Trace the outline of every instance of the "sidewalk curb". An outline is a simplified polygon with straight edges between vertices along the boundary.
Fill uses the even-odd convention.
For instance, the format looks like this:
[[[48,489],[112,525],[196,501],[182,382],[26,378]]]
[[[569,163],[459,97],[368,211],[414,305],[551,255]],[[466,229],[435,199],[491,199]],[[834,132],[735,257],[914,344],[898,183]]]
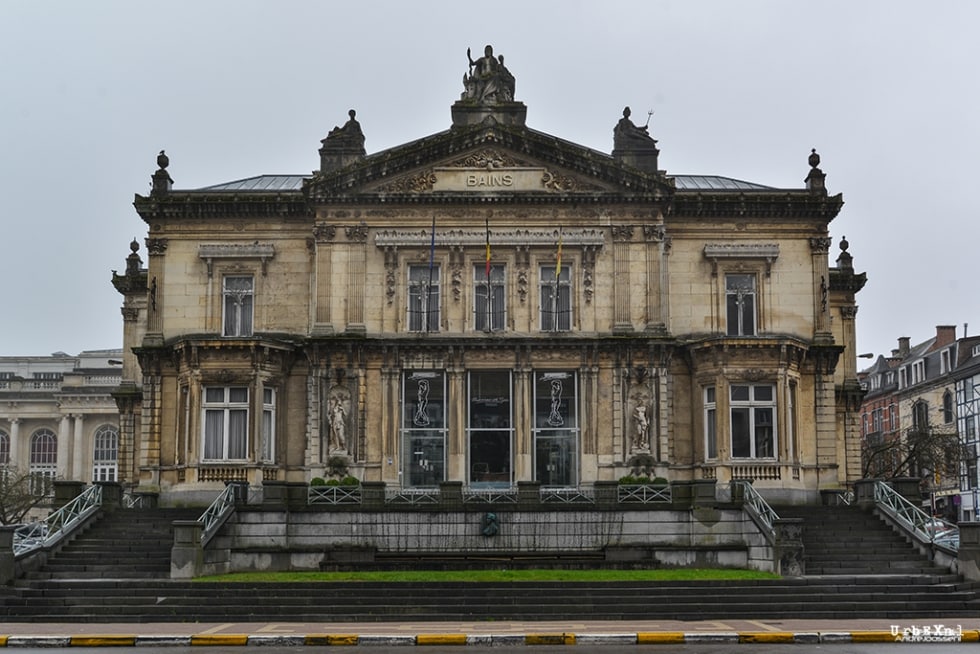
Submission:
[[[517,645],[625,645],[713,643],[752,644],[835,644],[900,642],[900,638],[890,631],[869,630],[838,632],[700,632],[572,633],[568,632],[509,634],[421,633],[413,635],[405,634],[219,634],[204,633],[187,636],[171,635],[93,634],[79,635],[0,635],[0,648],[42,648],[144,646],[320,646],[327,645],[400,646],[463,645],[486,646]],[[980,630],[963,630],[961,640],[944,642],[980,642]]]

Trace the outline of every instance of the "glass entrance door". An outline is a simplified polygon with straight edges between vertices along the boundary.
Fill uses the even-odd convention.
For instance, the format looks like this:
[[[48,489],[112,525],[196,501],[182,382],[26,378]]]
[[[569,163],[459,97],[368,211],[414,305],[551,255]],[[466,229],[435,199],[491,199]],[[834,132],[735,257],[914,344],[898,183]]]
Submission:
[[[509,486],[513,483],[512,445],[513,441],[511,387],[510,371],[470,371],[468,381],[468,440],[469,484],[477,486]]]

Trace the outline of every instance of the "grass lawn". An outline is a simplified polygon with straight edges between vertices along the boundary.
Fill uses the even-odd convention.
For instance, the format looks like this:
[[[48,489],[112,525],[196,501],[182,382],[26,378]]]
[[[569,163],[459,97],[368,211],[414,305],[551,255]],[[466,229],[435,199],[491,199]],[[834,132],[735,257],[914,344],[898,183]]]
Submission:
[[[450,582],[608,582],[734,580],[779,579],[778,575],[765,572],[737,569],[709,569],[672,568],[666,569],[620,570],[503,569],[495,570],[417,571],[311,572],[246,572],[196,578],[200,582],[261,582],[280,583],[303,582],[383,582],[387,583]]]

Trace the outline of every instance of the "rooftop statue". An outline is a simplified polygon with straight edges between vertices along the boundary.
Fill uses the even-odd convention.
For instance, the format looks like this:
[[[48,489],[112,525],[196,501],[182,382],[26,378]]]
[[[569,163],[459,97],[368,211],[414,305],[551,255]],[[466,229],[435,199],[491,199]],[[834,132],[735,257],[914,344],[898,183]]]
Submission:
[[[325,145],[330,144],[331,146],[338,145],[355,148],[363,150],[365,141],[365,137],[359,123],[355,118],[356,112],[352,108],[348,113],[349,119],[343,126],[335,127],[329,131],[328,136],[321,142]]]
[[[630,118],[631,112],[630,107],[626,106],[623,111],[623,116],[618,122],[614,129],[614,149],[634,149],[638,147],[650,148],[655,147],[656,142],[649,134],[647,124],[641,127],[634,124]]]
[[[464,91],[460,100],[475,102],[481,104],[494,104],[514,101],[515,79],[505,65],[503,54],[494,59],[492,45],[487,45],[483,56],[474,61],[471,56],[471,50],[467,48],[467,56],[469,63],[468,73],[463,77]]]

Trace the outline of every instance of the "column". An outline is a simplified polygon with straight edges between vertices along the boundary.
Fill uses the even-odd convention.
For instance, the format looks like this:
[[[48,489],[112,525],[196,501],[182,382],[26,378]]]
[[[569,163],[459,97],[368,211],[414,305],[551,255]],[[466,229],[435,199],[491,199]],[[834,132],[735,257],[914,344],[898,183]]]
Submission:
[[[313,335],[323,335],[332,334],[334,330],[331,320],[331,288],[332,246],[331,242],[335,236],[336,230],[334,226],[323,224],[317,224],[314,228],[315,251],[314,256],[314,316]]]
[[[629,250],[634,228],[630,226],[612,226],[613,248],[613,324],[612,328],[614,332],[627,332],[632,331],[632,322],[630,312],[630,261]]]
[[[366,329],[364,318],[364,294],[366,270],[366,253],[368,229],[364,224],[345,228],[345,232],[348,240],[348,264],[346,304],[347,314],[346,327],[345,332],[364,333]]]
[[[57,446],[56,455],[56,477],[66,478],[68,475],[69,453],[69,449],[71,441],[70,434],[71,425],[70,420],[71,415],[62,416],[56,442]]]
[[[667,272],[667,255],[669,251],[669,244],[666,237],[665,229],[662,224],[644,226],[644,234],[646,258],[647,291],[646,308],[646,331],[656,334],[666,334],[668,321],[667,312],[668,305],[667,298],[668,287]]]
[[[72,480],[89,481],[90,470],[86,464],[84,436],[84,417],[80,414],[75,416],[74,421],[73,444],[73,455],[66,478]]]
[[[21,470],[28,470],[28,465],[21,461],[22,452],[24,448],[21,447],[20,438],[20,428],[21,418],[13,418],[10,422],[11,427],[10,438],[10,443],[9,460],[11,465]]]
[[[830,324],[830,284],[828,260],[828,255],[832,240],[828,237],[815,237],[810,239],[811,256],[814,291],[814,338],[818,341],[833,342],[833,336]]]

